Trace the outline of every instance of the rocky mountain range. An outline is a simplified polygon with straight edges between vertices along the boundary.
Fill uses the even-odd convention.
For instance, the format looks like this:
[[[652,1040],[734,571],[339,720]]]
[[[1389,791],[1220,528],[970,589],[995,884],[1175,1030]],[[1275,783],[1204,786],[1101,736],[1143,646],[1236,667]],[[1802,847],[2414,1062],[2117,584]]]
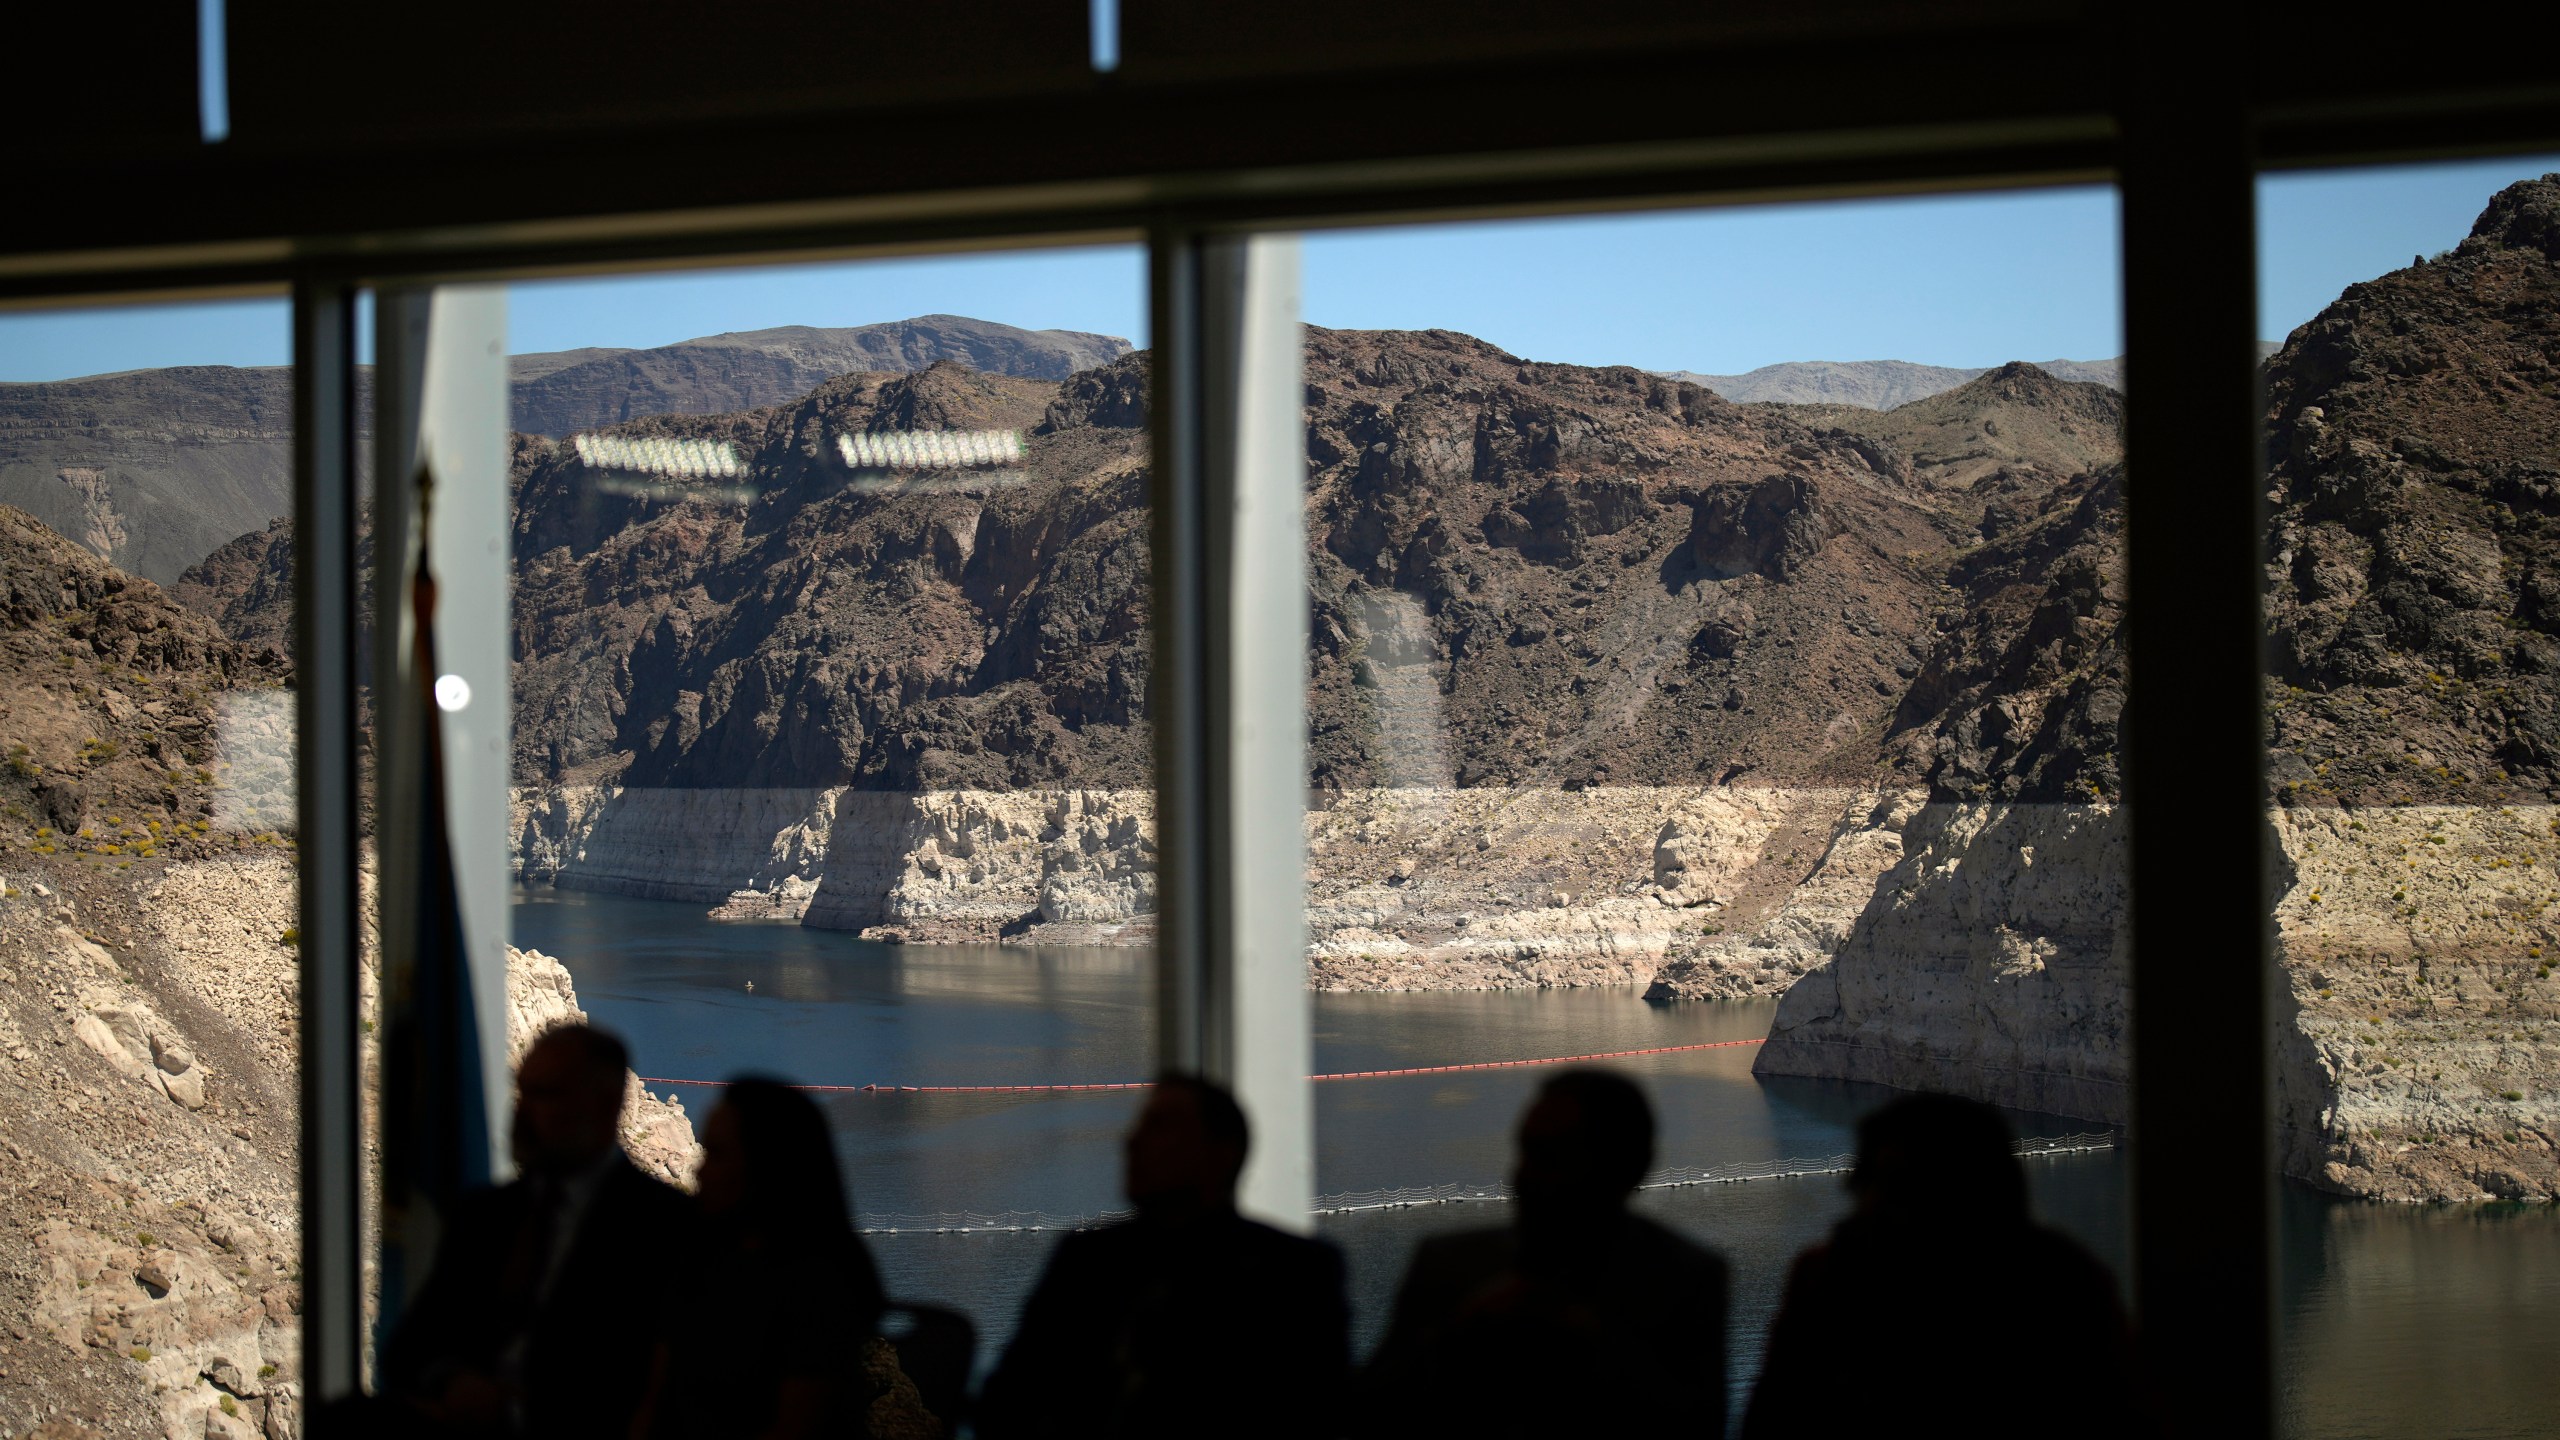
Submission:
[[[0,383],[0,504],[15,505],[129,573],[168,585],[215,549],[291,510],[292,374],[284,367],[193,366],[39,383]],[[1125,339],[1063,331],[1033,331],[960,317],[929,317],[839,329],[792,327],[708,337],[645,350],[581,350],[512,357],[516,429],[555,437],[649,413],[712,413],[794,400],[827,378],[852,371],[900,371],[954,358],[985,372],[1057,379],[1127,352]],[[359,368],[359,409],[369,415],[371,367]]]
[[[1308,348],[1315,784],[1335,791],[1398,783],[1550,785],[1872,781],[1885,768],[1926,767],[1912,741],[1887,754],[1884,737],[1934,730],[1954,679],[1913,686],[1955,615],[1947,585],[1986,531],[2024,526],[2105,460],[2119,405],[2112,393],[2011,365],[1927,403],[1841,428],[1827,412],[1728,404],[1705,390],[1637,372],[1530,363],[1460,334],[1312,331]],[[833,380],[793,405],[715,417],[657,417],[604,433],[727,439],[750,457],[751,500],[677,503],[616,492],[566,446],[523,444],[517,526],[518,778],[669,786],[853,786],[876,789],[1144,786],[1146,646],[1144,356],[1132,356],[1055,385],[956,366]],[[880,490],[848,482],[833,436],[908,428],[1025,430],[1026,463],[964,486]],[[282,571],[266,556],[288,533],[270,526],[191,573],[180,589],[242,636],[271,642]],[[1408,754],[1417,719],[1437,753]]]
[[[1777,363],[1736,375],[1713,375],[1676,370],[1654,372],[1700,385],[1738,403],[1821,404],[1886,412],[1953,389],[1998,367],[1945,367],[1895,360],[1849,362],[1821,361]],[[2056,359],[2036,363],[2038,368],[2059,379],[2098,385],[2122,391],[2123,357],[2084,361]],[[2261,356],[2272,356],[2280,347],[2278,342],[2261,341]]]
[[[984,373],[1053,380],[1106,363],[1130,351],[1130,342],[1117,337],[1062,330],[1033,331],[959,316],[931,315],[907,320],[842,328],[794,326],[720,334],[647,349],[587,349],[513,357],[514,427],[521,432],[558,437],[649,415],[721,413],[787,403],[841,374],[918,371],[943,360],[957,361]]]
[[[1886,411],[1954,389],[1996,367],[1946,367],[1897,360],[1781,362],[1734,375],[1716,375],[1678,370],[1656,372],[1667,378],[1697,384],[1737,403],[1827,404]],[[2038,368],[2060,379],[2121,389],[2122,361],[2120,357],[2089,361],[2051,360],[2038,363]]]

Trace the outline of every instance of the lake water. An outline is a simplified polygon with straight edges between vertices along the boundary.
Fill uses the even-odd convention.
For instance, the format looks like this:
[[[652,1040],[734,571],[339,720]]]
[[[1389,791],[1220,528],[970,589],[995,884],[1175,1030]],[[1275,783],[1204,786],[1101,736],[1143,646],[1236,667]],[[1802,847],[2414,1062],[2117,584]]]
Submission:
[[[529,889],[518,893],[514,938],[567,964],[586,1010],[628,1038],[643,1075],[712,1080],[751,1070],[818,1085],[1048,1084],[1140,1080],[1152,1069],[1152,991],[1147,954],[1124,949],[886,946],[794,926],[714,924],[692,905]],[[2304,1437],[2560,1435],[2547,1366],[2560,1343],[2560,1226],[2550,1210],[2378,1207],[2289,1192],[2285,1200],[2284,1343],[2287,1431]],[[964,1211],[1089,1215],[1118,1205],[1118,1141],[1140,1092],[1024,1095],[824,1094],[862,1222]],[[1772,1001],[1649,1007],[1631,990],[1316,995],[1315,1063],[1320,1074],[1750,1040],[1766,1032]],[[1319,1192],[1499,1180],[1507,1168],[1510,1126],[1547,1069],[1332,1081],[1315,1086]],[[1664,1165],[1724,1167],[1850,1151],[1856,1118],[1890,1092],[1838,1083],[1754,1080],[1749,1045],[1610,1062],[1648,1087],[1658,1109]],[[1723,1253],[1734,1267],[1733,1402],[1752,1377],[1789,1260],[1843,1213],[1838,1176],[1647,1191],[1639,1206]],[[982,1361],[1003,1344],[1053,1233],[875,1233],[870,1241],[893,1295],[958,1307],[981,1326]],[[1348,1259],[1358,1348],[1373,1345],[1412,1242],[1437,1229],[1501,1221],[1497,1204],[1419,1207],[1323,1217],[1318,1228]],[[2127,1254],[2123,1158],[2111,1151],[2029,1161],[2037,1209],[2123,1274]],[[2058,1136],[2097,1128],[2084,1121],[2021,1113],[2011,1117],[2022,1136]],[[662,1086],[701,1121],[717,1091]]]

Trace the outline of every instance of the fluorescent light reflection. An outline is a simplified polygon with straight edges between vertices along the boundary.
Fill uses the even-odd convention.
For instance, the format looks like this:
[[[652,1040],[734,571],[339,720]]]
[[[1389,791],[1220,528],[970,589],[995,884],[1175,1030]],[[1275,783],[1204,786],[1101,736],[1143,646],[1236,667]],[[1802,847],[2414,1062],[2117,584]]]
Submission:
[[[200,140],[207,144],[226,141],[229,131],[227,35],[227,18],[224,0],[198,0],[200,116]]]
[[[1120,21],[1118,0],[1089,0],[1089,57],[1092,70],[1101,73],[1116,71],[1120,58]]]
[[[293,693],[282,690],[236,690],[216,696],[213,822],[218,829],[250,833],[291,833],[297,825],[295,765],[296,728]]]
[[[653,501],[692,501],[743,505],[755,499],[756,491],[752,485],[724,485],[708,482],[745,476],[747,463],[735,446],[725,441],[660,437],[634,437],[581,434],[572,437],[572,446],[583,464],[597,472],[593,484],[604,493]]]
[[[600,474],[594,482],[595,488],[607,494],[654,501],[690,501],[744,505],[756,498],[757,492],[753,486],[728,486],[665,480],[653,480],[620,474]]]
[[[856,433],[839,436],[838,449],[847,465],[857,470],[886,469],[967,469],[1018,464],[1025,458],[1025,445],[1020,431],[990,430],[985,431]]]
[[[571,440],[580,460],[590,468],[697,479],[730,478],[745,474],[745,462],[734,446],[724,441],[646,437],[614,437],[580,433]]]

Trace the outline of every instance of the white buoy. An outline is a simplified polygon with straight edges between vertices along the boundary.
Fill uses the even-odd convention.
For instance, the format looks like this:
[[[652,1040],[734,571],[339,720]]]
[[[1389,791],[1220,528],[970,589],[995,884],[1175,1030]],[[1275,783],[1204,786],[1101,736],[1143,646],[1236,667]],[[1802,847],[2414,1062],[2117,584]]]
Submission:
[[[746,991],[751,992],[755,989],[752,980],[746,982],[744,987]]]

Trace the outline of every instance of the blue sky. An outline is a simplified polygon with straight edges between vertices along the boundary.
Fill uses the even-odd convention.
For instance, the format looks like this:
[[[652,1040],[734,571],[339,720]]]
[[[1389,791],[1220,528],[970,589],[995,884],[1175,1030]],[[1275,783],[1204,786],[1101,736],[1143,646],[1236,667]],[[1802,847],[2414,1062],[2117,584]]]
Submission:
[[[1345,328],[1441,327],[1468,331],[1533,359],[1731,373],[1785,360],[1898,358],[1952,366],[2115,355],[2120,349],[2115,196],[2107,186],[2055,190],[1328,232],[1306,238],[1306,318]],[[663,344],[696,336],[786,324],[849,325],[936,312],[1144,338],[1144,255],[1132,246],[523,283],[511,293],[511,342],[518,351]],[[2418,167],[2271,176],[2261,184],[2261,335],[2279,340],[2345,287],[2456,243],[2495,188],[2560,168],[2560,154]],[[282,303],[252,302],[0,315],[0,380],[41,380],[165,364],[281,364],[290,348]]]

